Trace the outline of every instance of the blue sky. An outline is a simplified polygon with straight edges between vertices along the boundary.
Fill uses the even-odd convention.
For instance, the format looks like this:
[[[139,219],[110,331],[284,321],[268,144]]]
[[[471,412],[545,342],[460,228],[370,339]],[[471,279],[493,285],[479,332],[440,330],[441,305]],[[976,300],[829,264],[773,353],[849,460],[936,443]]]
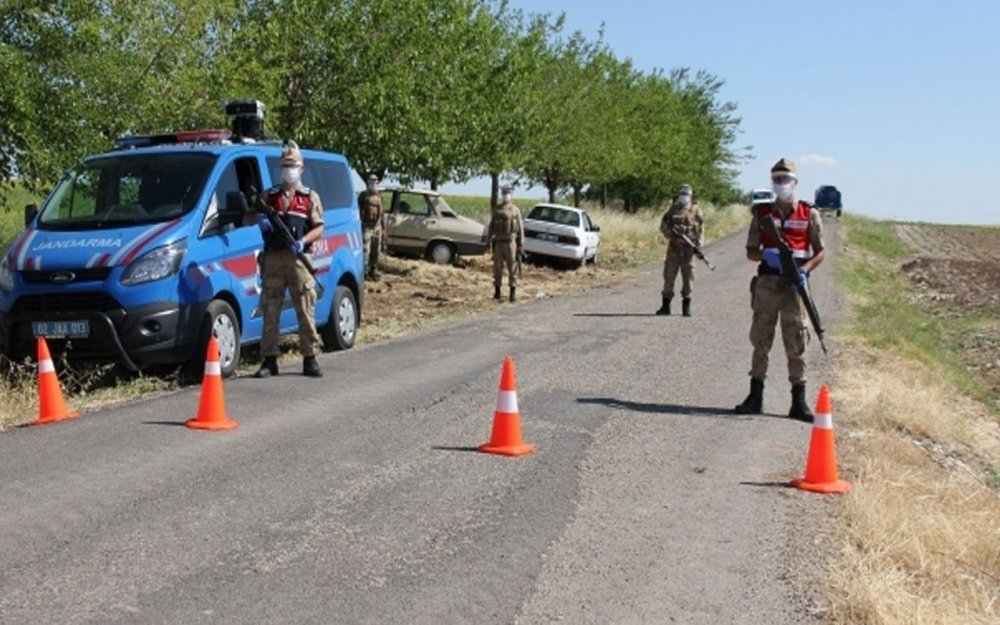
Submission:
[[[740,166],[742,188],[769,187],[769,167],[780,157],[791,157],[799,166],[799,195],[809,201],[819,184],[834,184],[842,191],[846,209],[879,218],[946,223],[1000,224],[1000,128],[1000,2],[978,0],[929,1],[925,0],[757,1],[594,0],[510,0],[510,6],[531,13],[565,14],[567,27],[595,39],[603,23],[605,41],[620,58],[629,58],[643,71],[681,67],[703,69],[725,81],[720,97],[737,104],[741,131],[735,146],[750,146],[751,158]],[[443,191],[485,193],[489,185],[482,180],[468,184],[444,186]],[[519,191],[522,197],[540,195],[536,189]]]

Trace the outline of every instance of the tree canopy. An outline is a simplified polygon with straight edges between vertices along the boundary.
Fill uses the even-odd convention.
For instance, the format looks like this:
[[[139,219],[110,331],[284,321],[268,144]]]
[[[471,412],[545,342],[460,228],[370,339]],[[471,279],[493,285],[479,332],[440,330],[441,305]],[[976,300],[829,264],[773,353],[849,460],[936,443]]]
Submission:
[[[682,181],[692,184],[702,198],[728,200],[736,194],[734,166],[741,156],[733,146],[740,126],[733,103],[720,101],[721,79],[685,68],[643,72],[615,54],[602,39],[564,32],[562,16],[523,14],[496,0],[159,0],[136,3],[113,0],[0,0],[0,68],[8,83],[0,93],[0,177],[47,185],[82,156],[107,150],[117,136],[226,125],[220,104],[229,99],[256,98],[267,105],[266,129],[272,138],[296,140],[300,145],[344,153],[360,174],[388,175],[405,183],[425,181],[433,186],[484,175],[511,180],[544,185],[553,197],[571,192],[577,203],[586,194],[604,201],[618,199],[628,208],[669,199]]]

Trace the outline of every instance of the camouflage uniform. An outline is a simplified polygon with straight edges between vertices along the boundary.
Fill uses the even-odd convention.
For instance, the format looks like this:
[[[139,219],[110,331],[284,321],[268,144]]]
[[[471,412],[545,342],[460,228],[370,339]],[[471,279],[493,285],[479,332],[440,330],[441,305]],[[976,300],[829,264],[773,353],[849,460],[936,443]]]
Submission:
[[[682,239],[672,232],[671,227],[675,227],[689,238],[700,248],[703,243],[703,215],[701,209],[693,200],[689,203],[681,202],[678,198],[661,218],[660,231],[667,240],[668,244],[663,270],[664,284],[662,292],[663,305],[657,314],[670,315],[670,302],[674,295],[674,285],[679,271],[682,277],[682,290],[684,316],[690,316],[690,297],[693,291],[694,273],[694,250],[685,244]],[[691,195],[691,187],[683,184],[678,195]]]
[[[259,259],[262,271],[263,291],[262,300],[264,327],[261,342],[261,356],[278,356],[279,321],[286,287],[297,315],[299,332],[299,349],[303,357],[314,357],[321,344],[315,322],[316,291],[314,278],[300,261],[286,247],[266,249]],[[310,204],[309,229],[324,224],[322,204],[317,192],[301,186],[294,193],[307,196]],[[270,189],[269,194],[277,191],[286,208],[291,197],[280,188]]]
[[[753,349],[751,369],[751,391],[745,401],[734,409],[739,414],[756,414],[762,411],[762,396],[776,325],[780,322],[783,343],[787,359],[788,376],[792,387],[792,407],[789,412],[789,417],[811,422],[813,416],[804,397],[806,378],[806,366],[804,354],[809,338],[805,312],[795,287],[790,284],[789,279],[762,260],[758,267],[758,274],[751,282],[751,304],[753,315],[749,336]],[[792,228],[798,229],[799,244],[793,247],[797,265],[801,266],[824,251],[820,212],[799,200],[793,204],[764,204],[755,206],[746,242],[748,255],[765,249],[760,219],[774,219],[779,230],[787,240],[793,236]],[[795,164],[782,158],[772,169],[772,176],[783,174],[795,178]]]
[[[314,278],[290,248],[288,240],[261,216],[260,221],[264,239],[264,249],[258,258],[261,268],[263,291],[261,296],[264,324],[260,347],[263,362],[255,377],[265,378],[278,373],[277,361],[280,318],[287,288],[298,319],[299,350],[303,357],[303,374],[312,377],[323,377],[315,356],[321,344],[315,322],[316,291]],[[311,251],[311,243],[305,243],[305,237],[318,228],[322,229],[324,222],[323,208],[319,195],[314,191],[303,186],[297,177],[289,182],[269,189],[262,200],[273,209],[306,255]],[[303,160],[298,148],[292,144],[285,148],[281,161],[283,175],[296,172],[301,176]]]
[[[383,233],[382,225],[385,213],[380,193],[366,189],[359,197],[359,207],[363,228],[363,238],[366,278],[377,280],[377,267]]]
[[[493,255],[494,298],[499,300],[504,266],[507,268],[510,291],[510,301],[516,301],[516,288],[518,283],[517,268],[523,252],[523,225],[522,218],[519,208],[511,202],[506,202],[495,207],[491,217],[488,232],[488,240],[490,241]]]

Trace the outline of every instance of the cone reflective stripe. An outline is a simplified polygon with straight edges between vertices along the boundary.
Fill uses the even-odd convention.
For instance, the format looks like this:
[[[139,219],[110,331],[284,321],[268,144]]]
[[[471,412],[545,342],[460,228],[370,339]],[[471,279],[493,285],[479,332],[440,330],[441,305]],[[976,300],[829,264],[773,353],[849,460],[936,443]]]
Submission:
[[[497,399],[491,438],[490,442],[479,447],[479,451],[508,456],[520,456],[528,454],[534,451],[534,446],[523,442],[520,425],[513,360],[508,355],[504,361]]]
[[[811,437],[805,473],[803,477],[793,480],[791,484],[800,489],[823,493],[847,493],[850,489],[850,484],[838,478],[831,408],[828,387],[824,384],[820,389],[815,411],[814,424]]]
[[[213,335],[209,339],[201,393],[198,412],[196,417],[188,420],[185,425],[190,428],[209,430],[223,430],[234,429],[238,423],[226,416],[222,385],[221,366],[216,339]]]
[[[39,416],[40,417],[29,425],[42,425],[80,416],[78,412],[69,412],[63,397],[51,355],[44,337],[38,337],[37,342]]]

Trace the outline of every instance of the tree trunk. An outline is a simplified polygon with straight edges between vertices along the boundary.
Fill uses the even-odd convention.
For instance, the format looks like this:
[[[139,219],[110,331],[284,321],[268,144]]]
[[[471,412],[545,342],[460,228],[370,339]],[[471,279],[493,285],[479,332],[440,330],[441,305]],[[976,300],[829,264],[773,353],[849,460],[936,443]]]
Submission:
[[[601,207],[606,209],[608,198],[608,187],[607,183],[602,184],[601,199]]]
[[[428,182],[430,182],[430,188],[433,192],[438,190],[438,184],[436,179],[432,179]]]
[[[491,172],[491,182],[490,205],[490,210],[492,211],[494,207],[498,205],[499,201],[499,172]]]
[[[578,184],[574,184],[573,187],[574,203],[574,207],[579,208],[581,203],[581,199],[582,185]]]

